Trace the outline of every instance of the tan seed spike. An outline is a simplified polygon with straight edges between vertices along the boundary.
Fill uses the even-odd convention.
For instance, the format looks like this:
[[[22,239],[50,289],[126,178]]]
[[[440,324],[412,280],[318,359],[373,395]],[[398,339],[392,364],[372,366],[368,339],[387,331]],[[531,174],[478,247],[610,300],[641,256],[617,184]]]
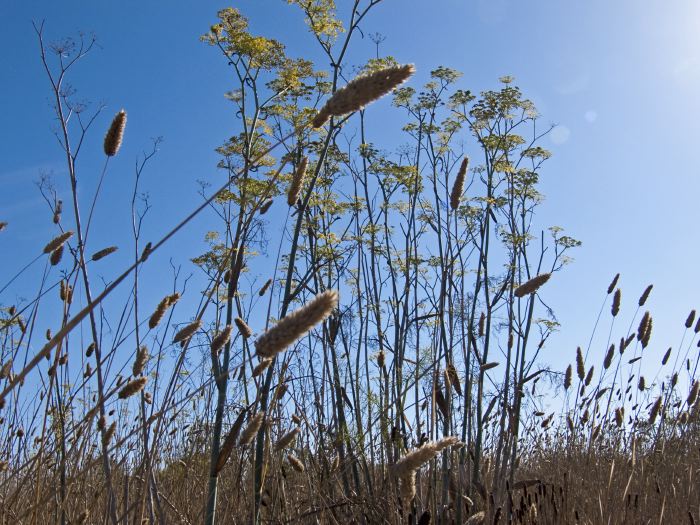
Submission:
[[[240,333],[243,337],[247,339],[252,335],[252,331],[245,321],[239,317],[235,317],[234,321]]]
[[[617,273],[610,284],[607,290],[607,294],[609,295],[610,294],[614,291],[620,276],[620,275],[621,274]]]
[[[459,444],[458,438],[453,436],[449,436],[436,441],[427,443],[421,447],[410,452],[398,461],[392,468],[395,475],[401,479],[405,478],[419,469],[424,464],[432,459],[445,448]]]
[[[339,89],[332,95],[321,109],[312,122],[313,127],[318,128],[324,125],[331,116],[339,116],[359,110],[370,103],[380,98],[404,82],[414,73],[415,69],[412,64],[398,66],[393,66],[368,74],[357,77],[344,87]]]
[[[292,430],[281,437],[275,445],[275,450],[283,450],[289,447],[296,439],[300,431],[300,427],[297,427]]]
[[[698,394],[700,393],[700,380],[695,380],[691,388],[690,392],[688,396],[687,401],[688,406],[692,406],[698,398]]]
[[[177,332],[173,340],[173,343],[180,343],[183,347],[200,327],[201,327],[202,323],[201,318],[191,323],[186,326]]]
[[[621,300],[621,290],[618,288],[615,292],[611,308],[611,313],[614,318],[619,312]]]
[[[174,303],[172,299],[173,296],[168,295],[162,299],[151,316],[149,320],[149,328],[152,329],[156,328],[164,316],[169,307]]]
[[[218,355],[221,350],[224,346],[229,341],[231,334],[232,329],[231,325],[227,325],[211,342],[211,349],[212,355]]]
[[[116,431],[116,422],[113,422],[103,435],[102,440],[103,446],[107,447],[111,441]]]
[[[118,250],[117,246],[111,246],[106,248],[105,248],[95,253],[91,256],[92,261],[97,261],[113,253]]]
[[[267,369],[272,363],[273,359],[262,359],[256,366],[253,370],[252,373],[252,377],[257,377],[261,375],[263,371]]]
[[[647,287],[644,291],[639,300],[638,304],[641,308],[642,305],[643,307],[646,302],[652,290],[653,286],[653,284],[651,284],[647,286]]]
[[[50,257],[50,263],[53,267],[59,264],[62,258],[64,249],[64,245],[60,245],[57,249],[53,251]]]
[[[44,248],[43,253],[48,254],[53,252],[59,248],[73,235],[74,231],[67,231],[51,240]]]
[[[126,399],[137,393],[142,390],[147,382],[147,377],[142,376],[133,380],[128,382],[120,391],[118,395],[119,399]]]
[[[333,290],[328,290],[319,294],[310,302],[282,319],[255,341],[256,353],[263,358],[271,358],[284,350],[316,325],[327,318],[338,303],[338,293]]]
[[[466,173],[468,168],[469,158],[465,156],[462,162],[454,182],[450,197],[450,205],[453,210],[458,208],[463,191]]]
[[[258,294],[260,297],[264,296],[266,292],[271,285],[272,283],[272,279],[268,279],[261,288],[258,293]]]
[[[141,375],[147,363],[150,356],[148,350],[148,348],[143,344],[137,351],[133,366],[132,371],[134,377]]]
[[[535,292],[544,284],[550,279],[552,273],[544,273],[546,274],[541,274],[534,277],[518,287],[514,292],[514,295],[519,298],[526,296]]]
[[[116,155],[122,143],[124,130],[126,123],[126,112],[122,109],[116,114],[104,139],[104,151],[107,156],[112,156]]]
[[[242,433],[239,442],[239,446],[244,446],[250,444],[253,440],[262,426],[264,419],[264,412],[258,412],[250,418],[248,424]]]
[[[306,470],[302,462],[295,456],[291,454],[288,454],[287,458],[290,464],[295,471],[302,473]]]
[[[308,159],[305,155],[302,159],[294,175],[288,191],[287,200],[289,206],[294,206],[298,199],[305,179],[308,163]]]
[[[243,410],[238,416],[234,422],[221,447],[218,458],[216,468],[217,473],[222,470],[229,458],[239,434],[247,411]]]

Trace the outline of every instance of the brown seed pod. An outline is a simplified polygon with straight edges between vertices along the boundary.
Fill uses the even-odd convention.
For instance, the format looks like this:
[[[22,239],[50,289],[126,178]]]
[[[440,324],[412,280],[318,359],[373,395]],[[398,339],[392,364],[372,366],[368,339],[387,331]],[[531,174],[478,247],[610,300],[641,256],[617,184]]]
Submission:
[[[126,399],[137,393],[143,389],[147,382],[147,377],[142,376],[128,382],[119,392],[118,397],[121,399]]]
[[[51,253],[50,259],[50,263],[53,267],[59,264],[62,258],[64,249],[64,245],[61,245],[55,250]]]
[[[618,288],[615,292],[611,309],[611,312],[613,317],[617,316],[619,312],[621,300],[621,290]]]
[[[116,114],[104,139],[104,151],[107,156],[112,156],[116,155],[122,143],[124,130],[126,123],[126,112],[122,109]]]
[[[260,210],[260,215],[264,215],[270,208],[274,202],[272,198],[268,199],[261,205]]]
[[[234,320],[240,334],[245,338],[249,338],[252,334],[252,330],[242,318],[236,317]]]
[[[450,200],[450,207],[455,211],[459,206],[461,197],[463,192],[465,179],[469,163],[469,158],[465,156],[460,166],[451,191]]]
[[[116,246],[111,246],[106,248],[105,248],[94,253],[91,258],[92,261],[97,261],[117,251],[118,247]]]
[[[137,349],[136,356],[133,364],[132,371],[134,377],[141,375],[150,357],[149,352],[147,346],[143,345]]]
[[[268,290],[272,283],[272,279],[268,279],[260,289],[258,293],[260,297],[264,296],[267,290]]]
[[[258,412],[249,419],[248,424],[242,433],[239,442],[239,446],[244,446],[250,444],[253,440],[262,426],[264,419],[264,412]]]
[[[295,456],[291,454],[287,454],[287,458],[290,464],[295,471],[302,473],[306,470],[302,462]]]
[[[67,231],[51,240],[44,248],[43,253],[48,254],[53,252],[62,246],[74,233],[73,231]]]
[[[527,295],[534,293],[544,284],[550,279],[552,273],[545,273],[536,276],[521,285],[514,291],[514,295],[519,298],[521,298]]]
[[[221,472],[229,458],[239,434],[247,412],[244,409],[237,417],[227,435],[220,449],[216,467],[216,473]]]
[[[642,305],[643,307],[646,302],[652,290],[653,286],[653,284],[651,284],[647,286],[647,287],[644,291],[639,300],[638,304],[641,308]]]
[[[285,350],[291,344],[329,316],[338,303],[338,293],[332,289],[321,293],[308,303],[294,312],[285,317],[256,340],[255,345],[258,356],[265,358],[270,358]]]
[[[297,427],[283,435],[277,442],[274,446],[275,450],[283,450],[289,447],[296,439],[300,431],[300,427]]]
[[[413,74],[415,70],[412,64],[400,66],[393,66],[365,75],[359,76],[337,91],[331,96],[313,120],[312,124],[315,129],[324,125],[331,116],[339,116],[359,110],[370,103],[380,98],[404,82]]]
[[[214,337],[211,343],[211,351],[212,355],[217,356],[223,347],[227,344],[230,339],[232,329],[231,325],[227,325],[216,337]]]
[[[289,206],[294,206],[299,198],[306,174],[306,171],[308,163],[308,158],[304,156],[301,161],[294,174],[287,196],[287,201]]]
[[[197,319],[178,331],[173,339],[173,343],[180,343],[184,347],[192,336],[193,336],[202,325],[202,319]]]

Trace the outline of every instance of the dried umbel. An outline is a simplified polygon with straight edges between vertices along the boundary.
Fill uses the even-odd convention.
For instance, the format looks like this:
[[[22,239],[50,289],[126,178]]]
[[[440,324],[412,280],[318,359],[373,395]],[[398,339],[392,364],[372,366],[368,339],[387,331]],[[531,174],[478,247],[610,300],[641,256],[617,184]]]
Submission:
[[[331,116],[339,116],[359,110],[370,103],[380,98],[404,82],[414,73],[415,69],[412,64],[398,66],[392,66],[355,78],[344,87],[338,90],[332,95],[321,109],[312,122],[313,128],[318,128],[324,125]]]
[[[134,377],[141,375],[147,363],[150,356],[148,350],[148,348],[143,344],[137,351],[133,366],[132,371]]]
[[[450,198],[450,205],[453,210],[456,210],[459,206],[460,200],[463,192],[465,179],[469,163],[469,158],[464,156],[452,188]]]
[[[290,207],[295,205],[299,197],[305,179],[308,163],[308,159],[305,155],[302,159],[294,174],[287,196],[287,202]]]
[[[143,376],[132,380],[127,383],[120,391],[118,395],[119,399],[126,399],[139,392],[142,390],[147,382],[147,377]]]
[[[246,427],[240,436],[239,445],[244,446],[250,444],[253,440],[262,426],[264,419],[264,412],[259,412],[251,417]]]
[[[211,343],[211,351],[212,355],[217,356],[223,347],[227,344],[230,339],[232,329],[231,325],[227,325],[218,335],[214,337]]]
[[[202,324],[202,319],[197,319],[180,330],[176,334],[173,340],[173,343],[179,343],[183,346],[185,346],[189,340],[196,332],[200,328]]]
[[[297,427],[292,430],[281,437],[274,446],[275,450],[283,450],[290,446],[296,439],[300,431],[300,427]]]
[[[122,143],[124,130],[126,123],[126,112],[122,109],[116,114],[104,139],[104,151],[107,156],[112,156],[116,155]]]
[[[105,248],[94,253],[91,257],[92,261],[97,261],[117,251],[117,246],[112,246]]]
[[[249,338],[252,334],[252,330],[242,318],[237,317],[233,320],[239,332],[245,339]]]
[[[261,358],[271,358],[284,350],[316,325],[327,318],[338,303],[338,293],[333,290],[328,290],[319,294],[310,302],[282,319],[273,327],[266,332],[255,342],[256,352]]]
[[[48,254],[53,252],[63,246],[63,244],[75,233],[72,231],[67,231],[51,240],[44,248],[43,253]]]
[[[179,300],[180,296],[179,292],[171,295],[169,295],[163,298],[152,315],[149,320],[149,328],[154,329],[160,322],[169,308],[175,304]]]
[[[527,295],[534,293],[544,284],[550,279],[552,273],[544,273],[546,274],[541,274],[534,277],[518,287],[514,292],[514,295],[519,298],[521,298]]]

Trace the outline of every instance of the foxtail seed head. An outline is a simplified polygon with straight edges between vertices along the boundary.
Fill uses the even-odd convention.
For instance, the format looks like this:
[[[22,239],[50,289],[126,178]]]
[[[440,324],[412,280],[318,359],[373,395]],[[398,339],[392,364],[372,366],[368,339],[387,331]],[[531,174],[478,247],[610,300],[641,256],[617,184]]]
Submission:
[[[112,156],[116,155],[122,143],[124,130],[126,123],[126,112],[122,109],[116,114],[104,139],[104,151],[107,156]]]
[[[398,66],[391,66],[375,72],[357,77],[342,88],[338,89],[328,100],[316,116],[312,122],[313,128],[319,128],[325,124],[331,116],[339,116],[359,110],[370,103],[380,98],[404,82],[414,73],[415,69],[412,64]]]

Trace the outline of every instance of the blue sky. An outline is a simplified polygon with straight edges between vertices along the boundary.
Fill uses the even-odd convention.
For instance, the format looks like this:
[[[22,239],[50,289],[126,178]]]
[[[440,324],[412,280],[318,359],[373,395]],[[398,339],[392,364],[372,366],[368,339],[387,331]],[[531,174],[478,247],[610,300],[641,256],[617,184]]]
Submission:
[[[552,280],[544,297],[562,322],[562,333],[552,339],[543,358],[563,368],[577,345],[586,343],[608,283],[620,271],[623,294],[622,324],[626,327],[640,293],[648,283],[656,284],[648,305],[655,319],[652,349],[659,354],[679,341],[687,311],[699,305],[697,222],[699,186],[696,156],[700,117],[700,4],[692,0],[638,2],[633,0],[570,2],[558,0],[384,0],[362,26],[366,34],[381,32],[386,38],[380,51],[416,65],[418,72],[410,85],[419,87],[438,64],[464,72],[460,86],[475,91],[497,87],[498,76],[513,75],[524,94],[535,102],[545,121],[560,125],[544,144],[554,153],[543,172],[542,191],[546,198],[538,217],[543,225],[557,224],[584,243],[573,255],[576,261]],[[80,31],[95,31],[101,47],[82,63],[72,81],[85,98],[108,106],[86,146],[81,166],[83,196],[90,196],[101,167],[101,140],[112,115],[123,106],[129,114],[124,148],[111,164],[105,189],[109,197],[97,213],[95,235],[110,239],[106,244],[128,245],[130,234],[129,202],[136,156],[149,148],[150,137],[163,136],[164,142],[143,177],[153,207],[145,226],[144,239],[153,239],[199,203],[197,179],[217,183],[215,147],[234,131],[235,116],[222,94],[230,88],[227,68],[219,53],[197,39],[215,21],[218,8],[237,6],[250,20],[252,32],[282,40],[291,56],[319,56],[298,10],[281,0],[245,0],[228,4],[209,1],[40,2],[3,0],[0,9],[1,78],[3,89],[0,106],[5,131],[0,145],[0,219],[11,223],[0,236],[0,272],[2,284],[56,233],[50,216],[33,182],[44,172],[52,172],[59,190],[66,191],[64,163],[51,131],[48,83],[41,66],[31,20],[45,20],[48,40]],[[169,279],[156,269],[172,257],[189,273],[188,258],[202,252],[202,237],[216,219],[204,216],[188,227],[146,272],[149,288],[158,297],[169,291]],[[374,44],[367,38],[355,41],[349,64],[359,64],[374,53]],[[130,260],[126,249],[95,271],[108,279]],[[368,113],[368,118],[402,118],[383,101]],[[21,286],[9,298],[20,297]]]

